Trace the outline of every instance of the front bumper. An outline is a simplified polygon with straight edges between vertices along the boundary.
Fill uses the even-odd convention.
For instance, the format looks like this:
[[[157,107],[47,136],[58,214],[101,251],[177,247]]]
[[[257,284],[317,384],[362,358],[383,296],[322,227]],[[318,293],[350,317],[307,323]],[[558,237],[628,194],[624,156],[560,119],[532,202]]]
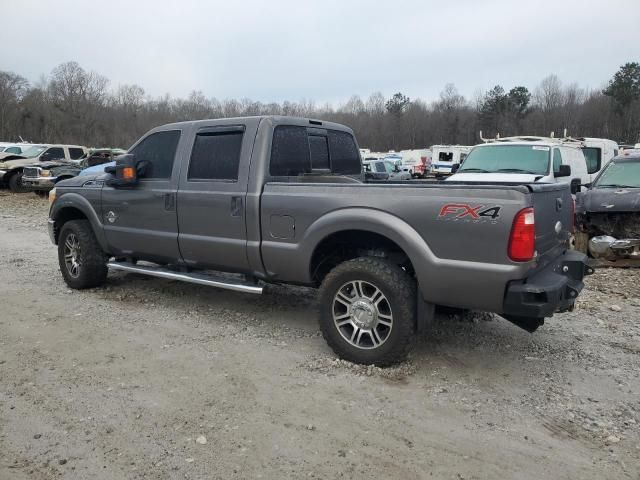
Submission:
[[[510,282],[506,290],[502,317],[529,331],[533,331],[544,323],[544,318],[552,316],[556,312],[569,311],[573,309],[577,297],[583,288],[583,278],[587,275],[594,273],[594,269],[588,264],[586,255],[576,251],[571,250],[566,252],[552,263],[523,281]]]
[[[22,181],[23,185],[33,190],[43,190],[47,191],[52,189],[55,185],[56,177],[27,177],[23,176]]]
[[[2,181],[3,177],[6,175],[7,171],[8,170],[0,170],[0,181]]]

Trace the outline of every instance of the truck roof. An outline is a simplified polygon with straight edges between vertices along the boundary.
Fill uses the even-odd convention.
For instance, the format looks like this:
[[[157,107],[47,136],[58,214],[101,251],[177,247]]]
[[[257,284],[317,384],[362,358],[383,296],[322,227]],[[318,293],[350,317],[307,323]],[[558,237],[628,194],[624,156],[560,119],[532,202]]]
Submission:
[[[186,126],[207,126],[218,123],[222,125],[228,125],[237,122],[245,122],[250,120],[254,121],[256,120],[261,121],[266,120],[272,122],[274,126],[283,124],[286,125],[295,125],[322,128],[327,128],[335,130],[347,131],[353,134],[352,129],[344,125],[328,121],[294,116],[265,115],[259,116],[248,116],[242,117],[220,118],[186,121],[167,124],[157,127],[152,131],[164,130]]]
[[[504,145],[514,145],[537,146],[553,147],[562,146],[574,148],[580,148],[582,144],[576,141],[562,141],[558,139],[543,137],[507,137],[496,140],[493,140],[476,145],[474,148],[489,146]]]

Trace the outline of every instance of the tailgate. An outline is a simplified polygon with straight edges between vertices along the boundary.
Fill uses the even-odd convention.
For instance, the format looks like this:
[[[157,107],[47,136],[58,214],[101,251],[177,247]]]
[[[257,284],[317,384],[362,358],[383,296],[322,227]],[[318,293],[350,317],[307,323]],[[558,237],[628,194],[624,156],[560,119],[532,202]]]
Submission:
[[[573,199],[568,184],[544,184],[536,185],[529,185],[532,190],[532,201],[535,215],[536,237],[536,248],[539,266],[545,265],[569,248],[569,239],[572,232],[574,220],[574,212]]]

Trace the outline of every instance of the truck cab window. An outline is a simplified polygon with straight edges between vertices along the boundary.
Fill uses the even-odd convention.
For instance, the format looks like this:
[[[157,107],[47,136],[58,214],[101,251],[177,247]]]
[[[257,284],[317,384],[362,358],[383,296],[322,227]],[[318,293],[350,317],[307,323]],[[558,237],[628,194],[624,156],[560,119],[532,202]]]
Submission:
[[[310,161],[310,154],[306,128],[297,126],[282,125],[276,127],[273,133],[270,166],[270,175],[275,176],[294,176],[310,172],[311,168]]]
[[[319,169],[328,170],[330,169],[329,152],[327,140],[327,137],[314,135],[309,137],[309,144],[312,169]]]
[[[242,130],[233,132],[209,133],[200,133],[196,135],[188,171],[188,180],[237,180],[243,136]]]
[[[41,159],[43,161],[47,161],[60,159],[64,159],[65,157],[64,149],[59,147],[51,147],[53,148],[49,148],[46,152],[42,154]]]
[[[560,150],[556,148],[555,150],[554,148],[553,159],[553,172],[557,174],[560,170],[560,166],[562,165],[562,156]]]
[[[69,152],[70,158],[76,160],[81,158],[85,156],[85,153],[83,149],[79,148],[75,148],[69,147]]]
[[[333,173],[345,175],[357,175],[361,173],[361,161],[359,151],[353,137],[350,133],[336,130],[328,130],[329,147],[331,160],[331,169]]]
[[[599,171],[601,167],[601,163],[602,153],[601,149],[596,147],[584,147],[582,150],[584,154],[586,161],[587,167],[587,171],[590,175]]]
[[[151,179],[167,179],[171,177],[174,160],[181,132],[176,130],[153,133],[141,141],[131,152],[135,157],[136,162],[143,161],[147,162],[147,166],[146,171],[142,178]]]

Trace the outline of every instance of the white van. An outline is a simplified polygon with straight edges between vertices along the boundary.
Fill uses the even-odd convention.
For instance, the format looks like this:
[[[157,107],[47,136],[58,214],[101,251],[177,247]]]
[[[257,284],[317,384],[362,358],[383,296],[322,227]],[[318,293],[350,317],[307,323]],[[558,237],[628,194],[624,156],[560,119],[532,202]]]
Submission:
[[[431,162],[431,172],[437,175],[447,175],[451,173],[452,166],[455,164],[461,164],[472,149],[472,146],[454,145],[433,145],[431,148],[432,153]]]
[[[475,146],[465,160],[447,180],[456,181],[502,183],[554,183],[559,182],[572,183],[574,192],[577,185],[589,183],[590,178],[581,142],[539,137],[510,137]]]
[[[582,149],[584,154],[587,165],[587,168],[590,178],[589,182],[592,182],[599,173],[609,162],[612,158],[618,155],[619,151],[619,147],[617,143],[611,140],[600,138],[583,137],[576,139],[583,143],[584,145]]]

